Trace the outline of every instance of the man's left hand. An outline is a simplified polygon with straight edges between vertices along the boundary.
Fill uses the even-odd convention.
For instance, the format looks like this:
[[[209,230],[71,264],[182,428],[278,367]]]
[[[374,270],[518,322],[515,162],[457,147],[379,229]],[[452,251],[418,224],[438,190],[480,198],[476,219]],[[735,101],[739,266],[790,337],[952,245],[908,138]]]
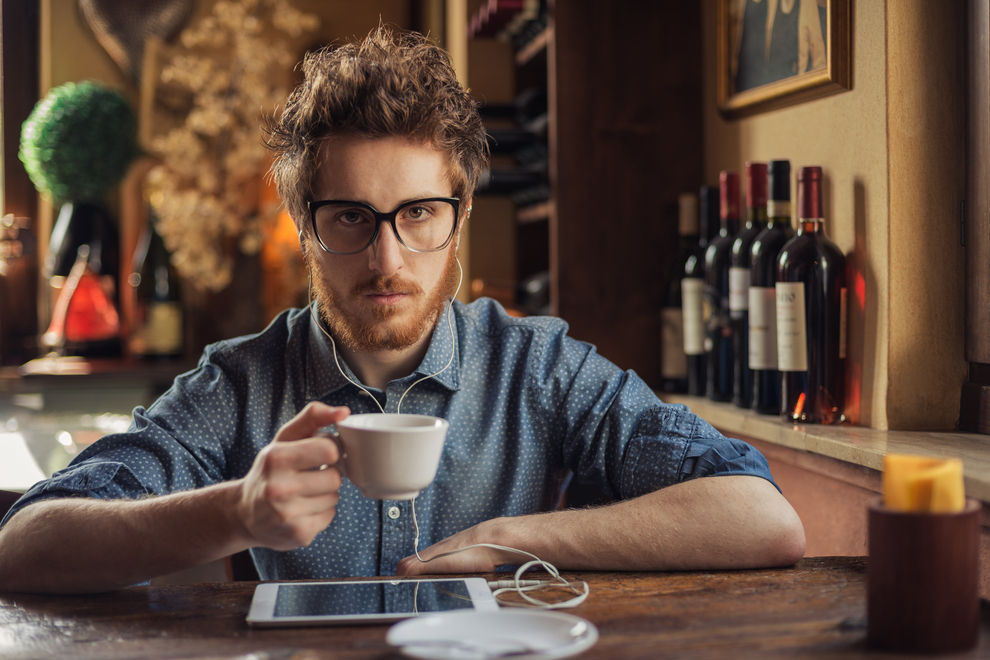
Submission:
[[[462,531],[424,549],[420,550],[419,555],[426,561],[422,561],[414,554],[400,560],[395,573],[400,576],[412,576],[430,573],[476,573],[493,572],[497,566],[525,561],[525,557],[516,553],[502,551],[488,547],[477,547],[445,556],[440,555],[481,543],[494,543],[498,536],[494,529],[502,519],[495,519],[484,522]]]

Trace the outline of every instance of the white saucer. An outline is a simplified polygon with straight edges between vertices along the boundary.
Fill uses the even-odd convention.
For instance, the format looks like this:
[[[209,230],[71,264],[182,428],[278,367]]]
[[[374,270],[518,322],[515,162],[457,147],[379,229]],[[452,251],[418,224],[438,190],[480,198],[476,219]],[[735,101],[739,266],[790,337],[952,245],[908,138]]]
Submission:
[[[537,660],[568,657],[580,653],[594,645],[598,638],[597,628],[590,622],[576,616],[552,611],[528,609],[502,609],[489,612],[464,610],[418,616],[395,624],[388,631],[386,641],[408,657],[424,659],[455,660],[481,660],[504,657]]]

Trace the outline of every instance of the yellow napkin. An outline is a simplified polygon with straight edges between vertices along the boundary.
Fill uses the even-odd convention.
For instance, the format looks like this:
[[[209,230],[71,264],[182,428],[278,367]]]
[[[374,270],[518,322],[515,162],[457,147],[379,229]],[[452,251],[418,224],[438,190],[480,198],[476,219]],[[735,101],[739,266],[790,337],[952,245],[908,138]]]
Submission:
[[[889,454],[884,457],[883,490],[884,502],[887,508],[904,511],[952,512],[963,511],[965,504],[962,464],[961,459],[939,459],[913,455]]]

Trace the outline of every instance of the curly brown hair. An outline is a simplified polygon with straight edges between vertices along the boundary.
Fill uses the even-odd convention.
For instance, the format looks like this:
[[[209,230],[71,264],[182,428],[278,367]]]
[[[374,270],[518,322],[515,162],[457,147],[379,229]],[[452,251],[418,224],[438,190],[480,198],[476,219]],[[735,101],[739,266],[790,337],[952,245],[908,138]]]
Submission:
[[[298,224],[304,220],[323,143],[333,135],[354,134],[372,137],[400,136],[419,139],[447,153],[450,164],[449,171],[454,196],[465,198],[472,195],[488,156],[487,139],[476,101],[459,83],[445,51],[421,34],[380,24],[363,41],[335,47],[329,46],[307,54],[301,64],[303,80],[288,98],[280,116],[271,118],[266,128],[267,144],[276,155],[271,170],[279,195]]]

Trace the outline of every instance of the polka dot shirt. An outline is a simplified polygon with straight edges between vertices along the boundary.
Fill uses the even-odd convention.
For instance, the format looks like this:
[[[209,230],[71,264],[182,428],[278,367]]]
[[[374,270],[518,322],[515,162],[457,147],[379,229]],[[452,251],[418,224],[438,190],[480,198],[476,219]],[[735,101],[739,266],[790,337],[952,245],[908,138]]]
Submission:
[[[468,305],[453,303],[454,343],[445,316],[437,326],[424,359],[415,372],[370,392],[386,412],[396,412],[400,398],[415,380],[442,370],[455,352],[451,368],[414,386],[403,399],[401,412],[443,416],[450,424],[436,478],[415,500],[421,549],[486,519],[552,510],[558,506],[568,479],[594,484],[611,500],[627,499],[694,477],[750,473],[772,481],[766,461],[750,444],[726,438],[683,406],[663,403],[633,371],[624,371],[599,355],[592,345],[567,337],[567,323],[551,317],[512,318],[496,302],[483,298]],[[337,370],[329,343],[305,308],[285,311],[260,333],[207,346],[197,368],[178,377],[170,389],[148,408],[136,408],[128,432],[104,437],[76,457],[69,467],[31,488],[7,516],[36,500],[57,497],[129,498],[187,490],[245,476],[258,452],[309,400],[348,406],[353,413],[378,412],[378,405]],[[413,553],[414,529],[410,501],[369,500],[345,478],[334,520],[309,546],[284,553],[258,547],[250,550],[261,579],[321,578],[394,574],[399,559]],[[352,380],[358,379],[341,358],[341,366]]]

